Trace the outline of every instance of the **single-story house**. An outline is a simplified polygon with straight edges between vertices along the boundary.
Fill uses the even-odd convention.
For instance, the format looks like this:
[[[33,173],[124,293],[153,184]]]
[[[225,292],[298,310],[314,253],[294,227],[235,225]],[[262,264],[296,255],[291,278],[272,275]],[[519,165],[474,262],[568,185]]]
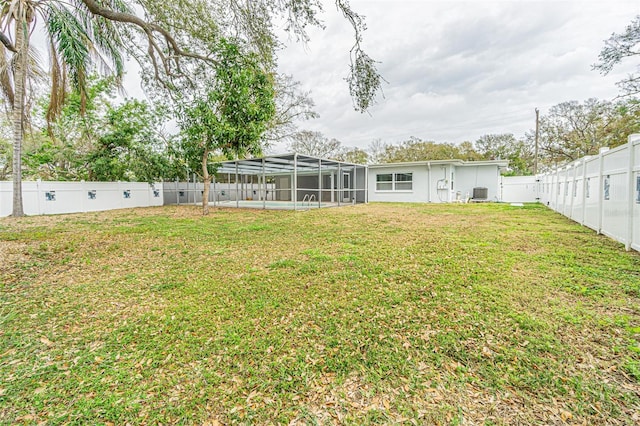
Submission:
[[[508,166],[507,160],[476,161],[446,160],[368,165],[354,164],[293,153],[224,162],[219,165],[216,178],[213,183],[213,202],[240,207],[271,208],[318,208],[370,202],[452,202],[472,199],[479,201],[498,201],[500,197],[500,170]]]
[[[463,201],[473,199],[480,201],[498,201],[500,197],[500,171],[508,166],[508,160],[467,161],[459,160],[440,160],[436,161],[425,161],[368,165],[368,200],[372,202],[434,202],[432,203]]]

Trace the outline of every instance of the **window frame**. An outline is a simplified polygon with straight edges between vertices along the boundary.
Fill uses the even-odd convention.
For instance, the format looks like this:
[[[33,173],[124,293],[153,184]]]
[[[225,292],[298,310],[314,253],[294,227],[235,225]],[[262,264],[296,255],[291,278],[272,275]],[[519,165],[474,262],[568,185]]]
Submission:
[[[376,183],[375,192],[401,192],[408,193],[413,192],[413,172],[389,172],[387,173],[376,173]],[[392,180],[380,180],[379,178],[383,176],[389,176],[390,175]],[[386,187],[390,184],[390,189],[380,189],[380,183]],[[402,178],[398,179],[399,176],[402,176]]]

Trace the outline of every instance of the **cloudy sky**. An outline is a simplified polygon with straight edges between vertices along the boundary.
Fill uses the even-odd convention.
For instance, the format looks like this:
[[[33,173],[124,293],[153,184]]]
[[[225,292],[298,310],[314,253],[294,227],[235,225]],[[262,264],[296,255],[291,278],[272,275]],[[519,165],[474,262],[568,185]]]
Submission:
[[[355,113],[344,77],[348,74],[349,50],[353,42],[353,34],[349,25],[336,10],[332,0],[321,0],[325,5],[324,22],[327,29],[310,31],[311,40],[305,47],[292,41],[279,55],[281,72],[292,74],[313,97],[320,118],[298,124],[302,128],[321,132],[327,137],[339,139],[344,145],[365,148],[376,138],[394,144],[412,136],[442,142],[474,141],[482,135],[492,133],[512,133],[519,137],[535,126],[535,107],[545,114],[552,105],[571,100],[583,101],[591,97],[612,99],[619,94],[615,83],[635,67],[630,62],[606,78],[591,69],[606,39],[614,32],[621,32],[640,11],[640,1],[608,0],[563,1],[559,0],[526,1],[522,0],[484,1],[427,0],[419,1],[386,0],[370,1],[351,0],[352,7],[366,17],[365,51],[380,63],[378,68],[386,80],[383,94],[368,114]],[[276,146],[274,151],[286,151],[286,146]]]

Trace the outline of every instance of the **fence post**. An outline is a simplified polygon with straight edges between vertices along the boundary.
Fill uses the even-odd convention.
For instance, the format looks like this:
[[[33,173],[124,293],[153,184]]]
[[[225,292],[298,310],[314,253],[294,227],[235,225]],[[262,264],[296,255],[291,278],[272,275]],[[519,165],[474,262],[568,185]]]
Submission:
[[[570,208],[569,187],[569,183],[570,169],[574,166],[573,164],[565,166],[564,179],[565,179],[564,184],[563,192],[564,194],[562,214],[566,217],[570,218],[570,214],[567,214],[567,208],[571,209]]]
[[[559,210],[559,203],[561,191],[560,180],[559,181],[560,175],[560,168],[556,168],[556,188],[554,188],[555,200],[554,207],[554,209],[557,213]]]
[[[598,197],[598,220],[597,233],[602,234],[603,213],[604,205],[604,153],[609,149],[604,147],[599,149],[599,171],[598,180],[599,184]]]
[[[586,208],[587,201],[586,197],[587,183],[587,162],[590,157],[586,155],[583,159],[583,168],[582,191],[582,214],[581,225],[584,226],[586,221],[585,218],[587,209]]]
[[[640,134],[632,134],[628,136],[629,161],[628,168],[628,204],[627,213],[628,217],[627,230],[627,236],[625,244],[625,249],[630,252],[633,238],[633,218],[635,188],[634,185],[634,173],[635,157],[634,141]]]
[[[179,188],[178,179],[176,176],[175,183],[175,191],[176,195],[177,205],[180,205],[180,198]]]
[[[36,181],[37,204],[37,215],[44,215],[41,202],[41,195],[42,197],[41,188],[41,180],[39,177]]]
[[[87,196],[86,185],[85,180],[81,180],[80,183],[80,196],[81,210],[82,212],[86,212],[87,210],[85,198]]]
[[[568,217],[574,221],[574,207],[575,199],[577,196],[577,175],[578,165],[580,160],[573,162],[573,179],[572,184],[570,190],[570,209]]]

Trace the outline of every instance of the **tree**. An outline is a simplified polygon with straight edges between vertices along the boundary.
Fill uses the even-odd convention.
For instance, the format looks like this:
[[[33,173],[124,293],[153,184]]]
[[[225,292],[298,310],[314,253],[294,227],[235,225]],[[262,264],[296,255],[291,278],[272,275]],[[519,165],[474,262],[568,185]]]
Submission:
[[[215,77],[215,45],[227,34],[238,35],[256,53],[265,67],[273,69],[278,42],[273,21],[282,17],[287,21],[287,29],[304,41],[307,26],[322,26],[317,16],[323,7],[315,0],[298,0],[291,2],[277,2],[261,0],[212,4],[203,0],[185,0],[178,2],[147,0],[140,2],[85,0],[52,0],[45,2],[34,0],[4,0],[0,15],[1,28],[9,34],[0,33],[0,40],[5,47],[0,53],[0,86],[12,109],[13,133],[13,216],[22,216],[22,145],[27,112],[25,108],[26,83],[31,67],[28,55],[35,24],[41,21],[48,36],[51,61],[51,103],[50,118],[55,117],[64,103],[67,86],[77,87],[83,94],[87,76],[96,64],[105,66],[114,76],[121,77],[123,73],[123,54],[127,53],[139,60],[145,73],[144,81],[155,85],[166,94],[177,96],[187,88],[197,88],[202,80],[193,77],[201,76],[207,67],[211,68],[211,77]],[[353,11],[346,0],[336,0],[336,5],[353,27],[355,38],[347,80],[357,110],[364,111],[368,109],[383,81],[375,69],[375,63],[361,48],[362,34],[365,29],[363,18]]]
[[[603,141],[602,142],[603,146],[614,147],[625,144],[628,140],[628,136],[634,133],[640,133],[640,100],[633,98],[626,98],[620,100],[614,104],[612,109],[613,119],[609,121],[604,133]]]
[[[127,180],[158,181],[167,171],[167,150],[161,124],[167,120],[164,111],[144,101],[129,99],[118,105],[113,105],[113,97],[116,87],[112,78],[101,79],[93,75],[88,77],[84,99],[78,91],[74,90],[65,95],[67,99],[54,121],[47,122],[46,116],[50,102],[44,95],[38,99],[29,120],[30,126],[23,143],[23,176],[30,179],[77,180]]]
[[[275,113],[273,86],[270,74],[262,69],[256,55],[241,52],[238,42],[227,41],[223,39],[219,42],[220,58],[216,66],[216,78],[210,81],[204,93],[191,101],[180,112],[179,123],[183,137],[182,150],[192,171],[199,170],[195,163],[199,159],[204,188],[202,205],[204,216],[209,212],[208,199],[211,176],[215,169],[210,162],[210,155],[218,154],[230,159],[248,155],[258,155],[261,151],[260,141]]]
[[[298,132],[293,136],[293,140],[289,146],[290,151],[309,156],[327,159],[334,159],[340,155],[343,148],[341,142],[333,138],[330,139],[324,136],[321,132],[304,130],[299,132]]]
[[[605,41],[605,45],[599,55],[599,62],[594,65],[594,69],[598,70],[605,76],[615,68],[615,67],[626,59],[640,56],[640,15],[637,15],[622,33],[613,33],[610,38]],[[640,74],[636,73],[631,73],[628,77],[617,83],[624,95],[632,95],[640,93]],[[640,71],[640,65],[638,65],[636,70]]]
[[[478,152],[474,146],[474,144],[468,141],[464,141],[458,145],[459,156],[458,158],[465,161],[477,161],[483,159],[483,156]]]
[[[11,145],[10,141],[4,139],[0,139],[0,180],[6,180],[10,176],[11,172],[10,166],[12,161]]]
[[[484,159],[491,160],[505,160],[509,158],[513,152],[514,148],[517,143],[517,141],[513,134],[488,134],[481,137],[476,141],[475,146],[478,152],[482,155]]]
[[[108,107],[101,131],[94,148],[86,157],[86,166],[89,180],[108,181],[145,181],[151,183],[161,180],[169,168],[169,162],[164,138],[158,131],[164,118],[163,112],[151,107],[145,102],[132,99],[116,107]]]
[[[30,38],[38,16],[43,21],[49,42],[49,48],[51,59],[51,77],[52,87],[49,116],[55,116],[63,102],[68,77],[71,84],[83,92],[90,67],[94,60],[110,61],[115,75],[121,76],[123,71],[123,61],[121,53],[123,45],[121,36],[106,18],[98,16],[91,20],[86,6],[83,2],[73,2],[71,7],[62,2],[39,2],[32,0],[13,0],[4,2],[0,15],[1,28],[12,29],[13,42],[3,33],[1,39],[6,49],[1,49],[0,56],[0,84],[4,95],[12,110],[13,144],[12,172],[13,176],[13,216],[24,216],[21,187],[22,177],[22,146],[26,121],[25,101],[27,93],[27,79],[30,69]],[[14,54],[10,61],[7,56],[7,50]]]
[[[64,94],[66,100],[56,113],[55,117],[51,116],[50,97],[42,95],[37,99],[30,115],[30,131],[24,135],[23,146],[23,177],[62,180],[74,180],[89,179],[88,166],[88,157],[96,147],[99,136],[104,131],[107,111],[115,94],[117,83],[114,78],[100,78],[96,75],[86,76],[86,83],[81,94],[79,87]]]
[[[367,152],[359,148],[345,148],[334,158],[337,160],[350,163],[359,164],[367,164],[369,161],[369,156]]]
[[[12,172],[11,168],[12,162],[11,128],[6,116],[0,115],[0,180],[7,180],[11,176]]]
[[[388,144],[384,142],[380,138],[376,138],[371,142],[367,148],[368,159],[371,164],[378,164],[382,163]]]
[[[423,141],[415,137],[410,137],[410,139],[397,145],[384,145],[384,152],[380,155],[379,162],[383,163],[408,162],[453,159],[458,159],[461,155],[459,150],[456,145],[449,143],[438,143],[431,141]]]
[[[273,142],[293,139],[298,130],[295,122],[299,120],[307,120],[320,117],[313,109],[315,105],[313,100],[310,96],[310,92],[300,90],[300,82],[294,80],[292,76],[288,75],[278,75],[274,84],[275,94],[276,113],[271,121],[263,138],[265,147],[269,146]]]
[[[509,171],[505,174],[512,175],[530,175],[533,162],[533,154],[530,148],[532,146],[523,140],[517,140],[513,134],[490,134],[481,136],[475,143],[477,153],[481,155],[482,159],[489,160],[509,160]]]
[[[609,126],[616,121],[616,115],[614,105],[610,102],[592,98],[582,103],[576,101],[564,102],[550,108],[548,113],[540,118],[540,144],[541,156],[546,164],[556,164],[573,161],[584,156],[597,154],[600,147],[604,146]]]

